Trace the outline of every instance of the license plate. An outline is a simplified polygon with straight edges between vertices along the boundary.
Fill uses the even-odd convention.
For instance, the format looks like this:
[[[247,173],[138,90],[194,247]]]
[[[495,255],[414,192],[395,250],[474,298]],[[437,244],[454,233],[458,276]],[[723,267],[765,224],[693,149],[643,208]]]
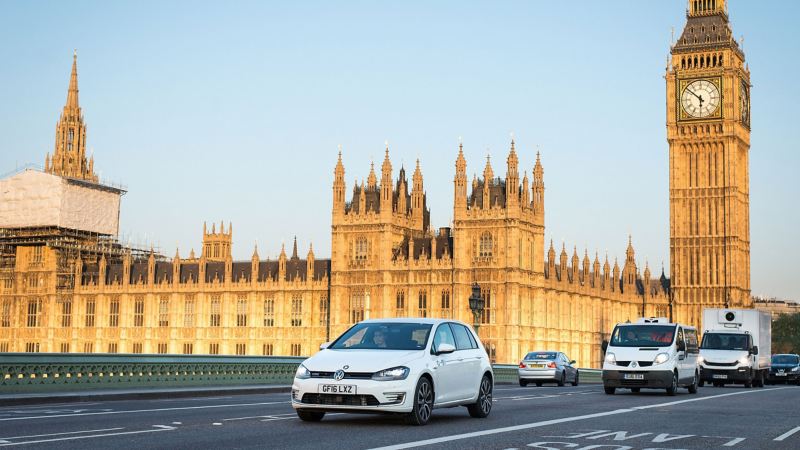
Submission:
[[[319,393],[344,394],[356,394],[356,385],[336,385],[324,384],[319,386]]]
[[[624,379],[629,380],[643,380],[644,378],[644,374],[624,374]]]
[[[776,376],[786,376],[786,373],[778,372],[780,373],[776,373]]]
[[[717,379],[726,379],[729,377],[725,374],[714,374],[712,378]]]
[[[545,365],[543,364],[532,364],[527,366],[530,368],[537,369],[541,369],[545,368]]]

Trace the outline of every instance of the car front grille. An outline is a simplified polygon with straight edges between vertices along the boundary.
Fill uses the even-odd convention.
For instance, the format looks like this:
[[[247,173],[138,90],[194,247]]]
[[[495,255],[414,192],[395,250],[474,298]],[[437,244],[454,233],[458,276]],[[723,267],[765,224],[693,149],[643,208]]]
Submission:
[[[371,379],[374,373],[360,372],[345,372],[344,379]],[[322,371],[311,371],[311,378],[318,378],[333,379],[334,372]]]
[[[379,404],[378,400],[372,395],[348,395],[326,394],[321,394],[307,393],[303,395],[301,402],[306,404],[329,405],[354,406],[378,406]]]
[[[647,384],[647,380],[629,380],[624,379],[620,380],[620,385],[623,386],[643,386]]]
[[[725,367],[732,367],[737,365],[738,363],[737,361],[731,362],[719,362],[705,361],[706,365],[712,366]]]
[[[648,367],[653,365],[653,361],[637,361],[638,366],[643,367]],[[616,365],[619,366],[627,367],[630,365],[631,361],[617,361]]]

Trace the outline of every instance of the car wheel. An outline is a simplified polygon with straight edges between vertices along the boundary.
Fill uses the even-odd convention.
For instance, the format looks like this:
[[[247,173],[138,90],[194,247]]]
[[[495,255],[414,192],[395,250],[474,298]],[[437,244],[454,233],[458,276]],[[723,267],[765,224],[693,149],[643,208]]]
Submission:
[[[304,410],[297,410],[296,412],[298,416],[302,421],[311,422],[317,422],[321,421],[325,414],[325,412],[312,411]]]
[[[572,383],[572,386],[578,386],[579,384],[579,376],[578,372],[576,372],[574,380]]]
[[[694,378],[692,383],[688,388],[688,392],[691,394],[696,394],[698,391],[698,379],[699,377],[697,373],[695,373]]]
[[[542,386],[542,382],[537,382],[534,384],[538,387],[541,387]]]
[[[480,383],[478,395],[476,403],[467,406],[470,416],[477,418],[484,418],[488,416],[492,408],[493,397],[492,394],[493,388],[492,381],[489,376],[484,375]]]
[[[434,398],[433,386],[428,378],[422,377],[418,382],[414,394],[412,411],[406,417],[407,423],[414,425],[426,425],[430,419],[432,413]]]
[[[673,373],[672,381],[670,387],[666,388],[667,395],[672,396],[676,395],[678,386],[678,378],[677,373]]]
[[[526,387],[528,384],[528,382],[523,380],[519,380],[519,385],[522,387]]]
[[[634,393],[638,393],[640,392],[640,388],[631,388],[631,392]]]
[[[609,395],[613,395],[615,392],[616,388],[612,387],[605,387],[604,385],[604,390],[605,394]]]
[[[565,385],[566,377],[565,373],[563,371],[560,378],[557,382],[557,385],[560,386],[560,387]]]

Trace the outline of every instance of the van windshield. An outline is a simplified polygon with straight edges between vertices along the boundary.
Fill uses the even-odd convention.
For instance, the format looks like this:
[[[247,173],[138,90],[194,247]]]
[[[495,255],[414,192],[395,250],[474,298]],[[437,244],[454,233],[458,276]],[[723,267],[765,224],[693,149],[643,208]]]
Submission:
[[[618,326],[614,329],[610,343],[611,346],[628,347],[662,347],[671,345],[674,339],[675,329],[675,325],[625,325]]]
[[[717,350],[749,350],[748,340],[748,336],[744,334],[716,333],[706,333],[703,337],[700,349]]]

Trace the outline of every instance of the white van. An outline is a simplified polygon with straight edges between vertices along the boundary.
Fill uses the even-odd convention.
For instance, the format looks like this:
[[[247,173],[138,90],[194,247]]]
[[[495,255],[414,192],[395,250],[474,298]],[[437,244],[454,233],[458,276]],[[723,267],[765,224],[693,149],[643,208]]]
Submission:
[[[691,394],[697,393],[699,374],[697,357],[699,353],[696,329],[685,325],[671,323],[665,318],[643,318],[634,323],[621,323],[616,325],[612,333],[610,342],[603,341],[603,350],[606,352],[602,372],[602,380],[606,394],[614,394],[617,388],[627,388],[637,393],[642,388],[665,388],[668,395],[675,395],[679,387],[686,387]]]

